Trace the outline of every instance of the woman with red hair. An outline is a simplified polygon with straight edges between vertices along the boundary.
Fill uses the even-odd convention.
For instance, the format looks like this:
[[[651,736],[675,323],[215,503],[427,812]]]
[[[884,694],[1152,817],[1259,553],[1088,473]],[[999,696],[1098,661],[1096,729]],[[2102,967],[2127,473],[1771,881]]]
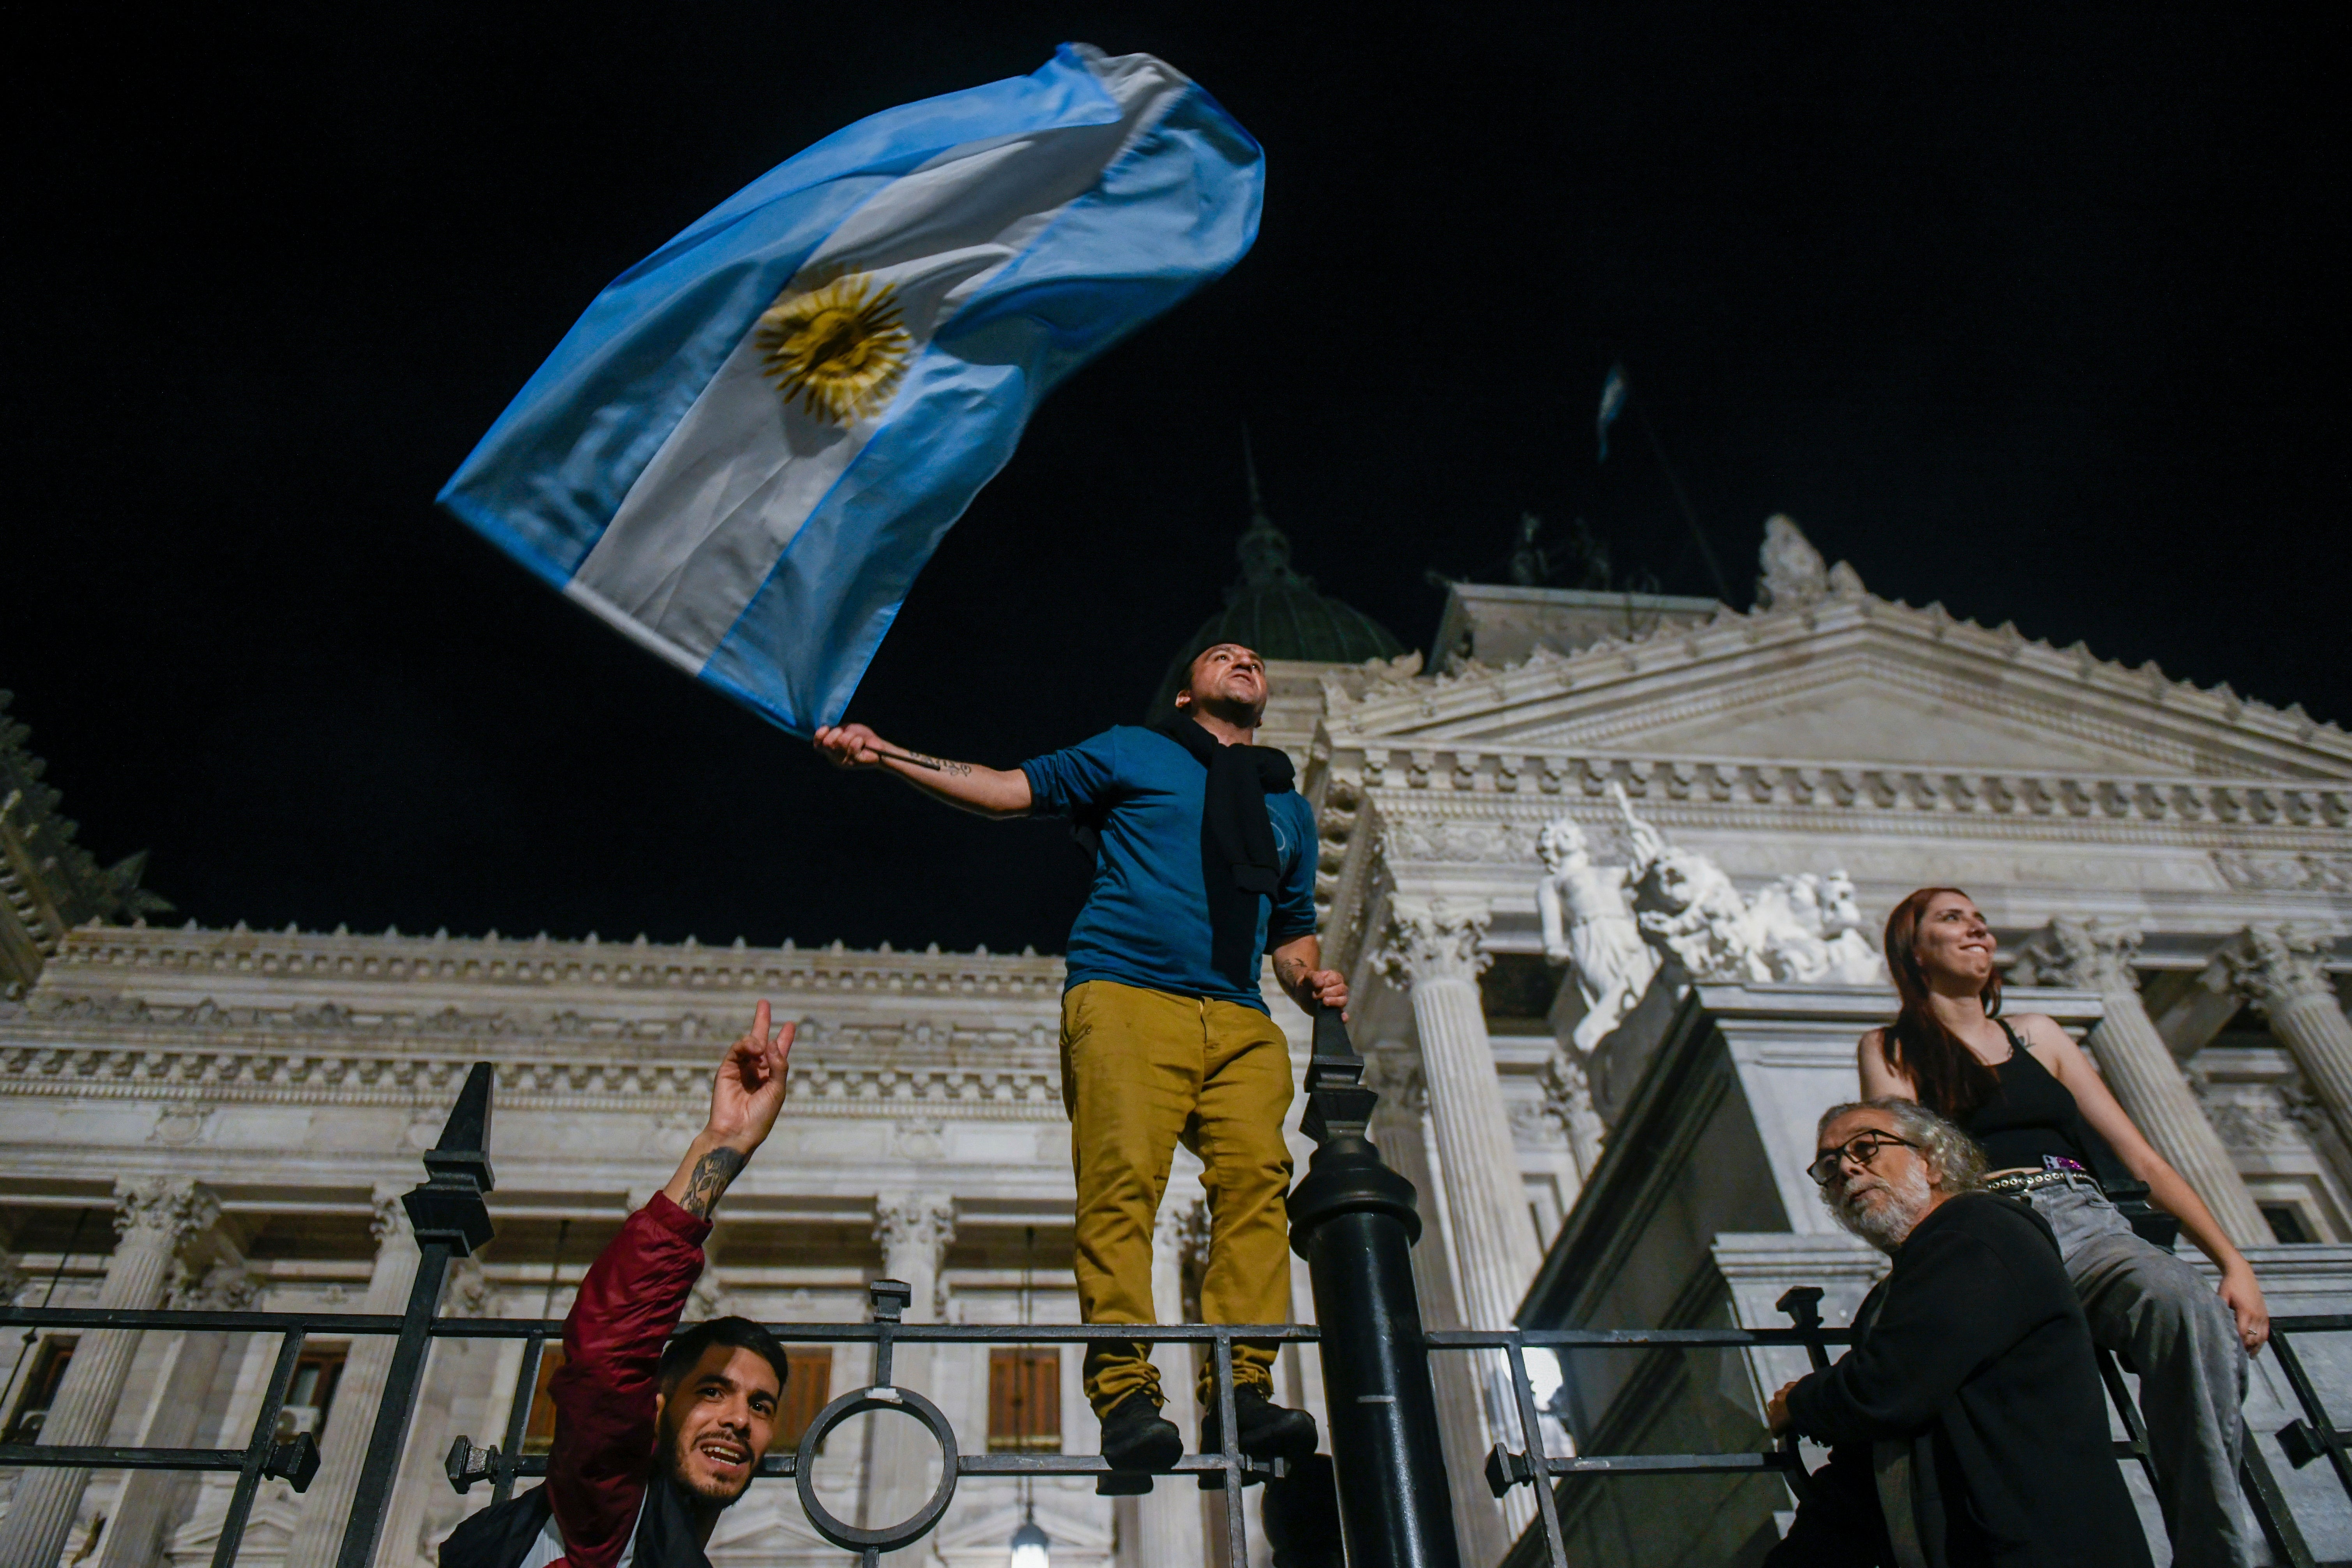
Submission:
[[[1986,1151],[1990,1189],[2022,1200],[2048,1223],[2098,1344],[2124,1353],[2141,1372],[2141,1398],[2164,1516],[2179,1568],[2252,1562],[2237,1479],[2248,1357],[2268,1339],[2268,1312],[2252,1270],[2199,1196],[2134,1125],[2078,1044],[2046,1015],[2000,1017],[2001,986],[1993,933],[1969,895],[1954,888],[1923,888],[1907,896],[1888,918],[1884,950],[1902,1004],[1895,1023],[1863,1036],[1858,1053],[1862,1098],[1912,1098],[1965,1129]],[[2095,1180],[2093,1147],[2102,1142],[2222,1271],[2217,1295],[2187,1263],[2137,1236]]]

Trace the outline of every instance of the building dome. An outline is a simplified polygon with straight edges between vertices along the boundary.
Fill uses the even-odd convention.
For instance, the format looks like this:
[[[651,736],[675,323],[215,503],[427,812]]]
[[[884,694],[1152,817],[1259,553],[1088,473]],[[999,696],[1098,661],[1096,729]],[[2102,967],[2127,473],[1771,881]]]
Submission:
[[[1253,520],[1237,544],[1242,578],[1226,590],[1226,608],[1209,618],[1172,658],[1155,697],[1150,717],[1167,712],[1182,683],[1191,657],[1204,647],[1226,640],[1250,647],[1265,659],[1353,664],[1375,658],[1393,658],[1404,651],[1402,642],[1385,627],[1354,607],[1322,595],[1291,565],[1289,542],[1267,517],[1259,500],[1254,466],[1250,477]]]

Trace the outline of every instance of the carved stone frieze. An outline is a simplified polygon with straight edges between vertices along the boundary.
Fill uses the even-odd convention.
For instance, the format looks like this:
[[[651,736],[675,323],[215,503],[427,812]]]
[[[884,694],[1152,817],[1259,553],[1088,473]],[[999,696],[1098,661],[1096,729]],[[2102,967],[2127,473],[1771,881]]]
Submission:
[[[2217,870],[2231,887],[2266,891],[2312,891],[2352,894],[2352,855],[2279,852],[2260,852],[2219,848],[2210,853]]]
[[[1506,821],[1462,821],[1401,816],[1383,821],[1381,849],[1388,861],[1428,861],[1518,866],[1534,858],[1539,826]]]
[[[217,1108],[202,1100],[180,1103],[165,1103],[156,1108],[154,1125],[148,1135],[151,1142],[171,1148],[184,1148],[205,1142],[216,1121]]]
[[[198,1143],[207,1137],[221,1102],[445,1106],[478,1055],[391,1047],[328,1055],[291,1045],[195,1051],[129,1046],[15,1045],[0,1042],[0,1094],[160,1101],[152,1139],[170,1147]],[[791,1079],[795,1115],[871,1117],[919,1106],[930,1115],[957,1120],[1062,1120],[1058,1067],[1049,1051],[1014,1035],[970,1060],[876,1058],[856,1062],[795,1056]],[[498,1061],[499,1092],[532,1108],[690,1110],[708,1099],[710,1064],[698,1050],[665,1060],[568,1059]]]
[[[592,1014],[568,1007],[536,1018],[500,1010],[467,1012],[452,1006],[427,1013],[363,1012],[343,1007],[219,1005],[208,998],[180,1003],[156,1002],[137,996],[74,994],[62,981],[37,993],[26,1005],[25,1016],[31,1026],[101,1025],[100,1037],[118,1039],[127,1026],[157,1039],[203,1035],[308,1037],[323,1033],[344,1050],[363,1040],[504,1039],[618,1044],[688,1044],[732,1038],[743,1022],[733,1006],[724,1012],[696,1010],[657,1016]],[[973,1027],[968,1019],[921,1019],[870,1023],[817,1017],[802,1020],[802,1044],[867,1052],[913,1046],[966,1047],[1044,1040],[1043,1020],[1027,1028]],[[20,1038],[35,1030],[21,1024],[13,1032]]]
[[[901,1119],[893,1124],[890,1145],[892,1155],[900,1160],[916,1163],[930,1163],[943,1159],[946,1151],[944,1121],[933,1119]]]
[[[1335,778],[1378,791],[1426,791],[1433,799],[1471,796],[1606,800],[1613,784],[1640,802],[1684,804],[1809,823],[1896,818],[1912,833],[1944,821],[1973,819],[2005,835],[2025,837],[2111,836],[2162,826],[2169,840],[2210,843],[2218,871],[2235,885],[2336,888],[2352,877],[2351,858],[2315,850],[2247,851],[2234,847],[2248,828],[2324,834],[2352,825],[2352,786],[2339,782],[2092,776],[2025,770],[1990,771],[1864,763],[1793,763],[1735,758],[1649,757],[1454,741],[1413,748],[1378,737],[1335,735],[1329,765]],[[1490,843],[1466,824],[1444,832],[1383,825],[1398,837],[1398,853],[1426,841],[1421,858],[1486,858]],[[1534,840],[1530,826],[1499,817],[1484,830],[1492,840]]]

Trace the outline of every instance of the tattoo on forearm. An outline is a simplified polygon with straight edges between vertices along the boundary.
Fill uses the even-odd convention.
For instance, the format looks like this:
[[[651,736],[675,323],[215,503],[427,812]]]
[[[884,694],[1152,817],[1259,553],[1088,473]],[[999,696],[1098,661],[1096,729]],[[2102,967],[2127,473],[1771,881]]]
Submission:
[[[721,1147],[711,1151],[697,1163],[688,1177],[688,1189],[680,1206],[696,1218],[706,1218],[735,1176],[745,1165],[748,1157],[732,1148]]]
[[[909,752],[909,757],[918,763],[949,775],[968,776],[972,771],[971,765],[928,754]]]
[[[1304,961],[1295,958],[1277,957],[1275,962],[1277,982],[1295,995],[1302,994],[1312,971]]]

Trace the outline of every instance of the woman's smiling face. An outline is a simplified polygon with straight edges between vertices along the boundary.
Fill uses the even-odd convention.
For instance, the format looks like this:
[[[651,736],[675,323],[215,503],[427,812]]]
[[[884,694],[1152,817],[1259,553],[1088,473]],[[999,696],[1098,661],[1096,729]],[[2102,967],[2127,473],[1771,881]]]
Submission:
[[[1979,984],[1992,975],[1998,942],[1971,900],[1953,891],[1933,895],[1921,915],[1915,936],[1915,949],[1923,966],[1930,974],[1944,974]]]

